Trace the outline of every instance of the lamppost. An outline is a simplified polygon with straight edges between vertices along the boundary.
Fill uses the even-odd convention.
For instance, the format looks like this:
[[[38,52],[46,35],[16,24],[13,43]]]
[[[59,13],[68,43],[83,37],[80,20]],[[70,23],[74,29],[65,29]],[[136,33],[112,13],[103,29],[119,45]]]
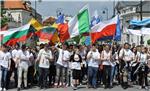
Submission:
[[[140,0],[140,20],[142,21],[143,18],[142,13],[142,4],[143,4],[142,0]],[[143,35],[141,35],[140,40],[141,38],[140,43],[140,44],[144,44],[143,37]]]
[[[108,19],[108,8],[104,8],[103,12],[101,13],[105,14],[106,12],[107,16],[107,21]]]

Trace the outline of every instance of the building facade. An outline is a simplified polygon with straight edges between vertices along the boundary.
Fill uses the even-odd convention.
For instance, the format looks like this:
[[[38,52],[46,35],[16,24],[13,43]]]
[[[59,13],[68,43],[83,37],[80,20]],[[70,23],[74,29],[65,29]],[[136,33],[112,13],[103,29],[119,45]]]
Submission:
[[[140,44],[141,38],[140,36],[133,35],[129,35],[126,31],[127,27],[128,28],[130,20],[134,20],[133,19],[137,20],[141,20],[141,18],[142,16],[142,19],[149,18],[150,18],[150,1],[119,1],[116,5],[116,9],[117,11],[120,15],[121,22],[122,28],[122,38],[121,42],[124,43],[124,42],[128,42],[132,44],[132,43],[136,43],[137,45]],[[147,45],[147,40],[150,39],[150,36],[146,35],[143,35],[143,39],[144,45]],[[140,11],[141,13],[141,5],[142,7],[142,15],[141,17]]]
[[[36,15],[36,19],[40,22],[42,22],[42,16],[38,13],[34,11],[36,10],[31,7],[31,3],[30,1],[22,0],[13,0],[15,1],[8,0],[4,0],[2,4],[3,4],[3,7],[6,11],[6,15],[9,19],[8,26],[8,28],[14,28],[19,27],[28,23],[31,19],[31,18],[35,18],[35,14]]]

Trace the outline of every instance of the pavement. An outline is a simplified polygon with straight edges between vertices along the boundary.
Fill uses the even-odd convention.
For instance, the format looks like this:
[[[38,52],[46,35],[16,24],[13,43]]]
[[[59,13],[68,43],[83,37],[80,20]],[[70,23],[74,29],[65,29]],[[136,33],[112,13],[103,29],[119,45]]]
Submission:
[[[116,86],[111,89],[107,89],[101,88],[101,87],[96,89],[90,88],[91,89],[86,88],[85,84],[84,86],[79,86],[79,89],[77,90],[73,90],[72,87],[62,88],[55,88],[41,89],[37,88],[39,87],[34,87],[30,89],[24,90],[20,90],[23,91],[150,91],[150,86],[148,90],[144,89],[139,89],[139,86],[133,86],[129,88],[124,90],[125,89],[122,89],[120,85],[118,86]],[[17,89],[8,89],[10,90],[6,90],[9,91],[17,91]]]

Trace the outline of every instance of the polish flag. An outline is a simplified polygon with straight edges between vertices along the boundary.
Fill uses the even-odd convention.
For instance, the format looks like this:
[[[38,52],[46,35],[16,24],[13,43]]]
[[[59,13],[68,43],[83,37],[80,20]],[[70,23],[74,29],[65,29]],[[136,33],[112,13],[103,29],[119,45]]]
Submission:
[[[111,36],[115,36],[117,26],[118,16],[116,16],[110,20],[102,22],[100,22],[91,28],[91,35],[92,43],[93,43],[97,42],[95,41],[101,38]]]

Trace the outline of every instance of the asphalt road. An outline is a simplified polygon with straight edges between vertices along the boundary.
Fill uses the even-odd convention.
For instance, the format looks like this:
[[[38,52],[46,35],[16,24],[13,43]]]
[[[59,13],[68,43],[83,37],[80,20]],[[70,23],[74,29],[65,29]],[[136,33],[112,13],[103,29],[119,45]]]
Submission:
[[[125,90],[120,87],[122,86],[116,86],[111,89],[107,89],[101,88],[101,87],[96,89],[90,88],[91,89],[86,88],[85,84],[84,86],[79,86],[79,89],[77,90],[76,91],[150,91],[150,89],[146,90],[147,89],[139,89],[139,86],[133,86]],[[76,90],[74,90],[70,87],[66,88],[52,88],[44,89],[40,89],[37,87],[33,87],[33,88],[25,90],[20,90],[23,91],[74,91]],[[10,90],[6,90],[9,91],[17,91],[17,89],[8,89]]]

